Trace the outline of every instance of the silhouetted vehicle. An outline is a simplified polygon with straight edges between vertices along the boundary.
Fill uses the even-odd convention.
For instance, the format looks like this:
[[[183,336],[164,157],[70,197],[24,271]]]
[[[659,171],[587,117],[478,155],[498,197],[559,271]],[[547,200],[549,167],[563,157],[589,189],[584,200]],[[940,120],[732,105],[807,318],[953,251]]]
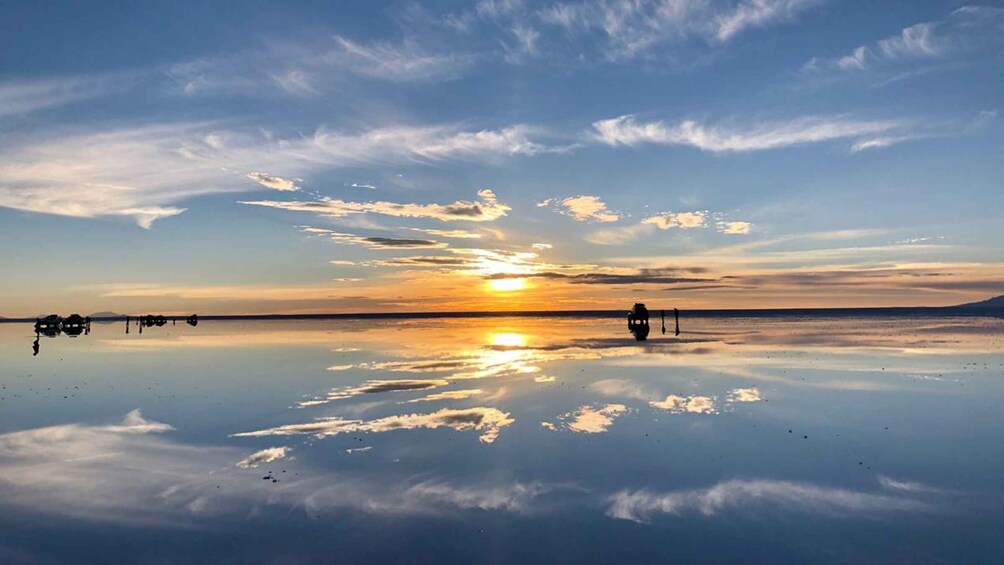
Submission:
[[[165,316],[161,315],[147,315],[142,318],[142,325],[149,327],[158,326],[156,327],[161,327],[166,325],[168,320]]]
[[[85,318],[77,314],[72,314],[62,320],[62,332],[68,336],[73,337],[77,337],[85,333],[89,332],[90,318]]]
[[[198,315],[196,314],[192,314],[187,318],[187,322],[190,326],[194,326],[193,327],[198,325]]]
[[[628,330],[635,336],[636,341],[642,341],[646,340],[650,331],[649,320],[649,313],[645,305],[641,303],[636,303],[627,315]]]
[[[42,318],[37,318],[35,322],[35,328],[36,334],[40,334],[49,337],[57,337],[61,331],[63,321],[61,317],[55,314],[51,314]]]

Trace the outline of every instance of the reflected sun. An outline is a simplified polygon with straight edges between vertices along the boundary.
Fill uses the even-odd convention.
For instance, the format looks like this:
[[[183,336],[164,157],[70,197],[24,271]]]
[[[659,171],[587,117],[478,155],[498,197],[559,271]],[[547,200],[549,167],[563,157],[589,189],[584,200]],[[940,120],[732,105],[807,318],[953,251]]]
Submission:
[[[499,347],[525,347],[527,342],[527,336],[523,334],[513,333],[497,333],[488,335],[488,340],[491,345]]]
[[[522,278],[509,278],[505,279],[495,279],[488,281],[488,288],[494,292],[509,292],[523,290],[526,286],[526,279]]]

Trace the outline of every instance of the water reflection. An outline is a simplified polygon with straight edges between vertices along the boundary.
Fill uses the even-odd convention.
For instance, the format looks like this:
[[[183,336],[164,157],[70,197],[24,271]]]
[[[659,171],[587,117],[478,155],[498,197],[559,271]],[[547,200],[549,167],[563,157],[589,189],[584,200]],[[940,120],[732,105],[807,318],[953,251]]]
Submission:
[[[365,561],[378,546],[385,561],[526,561],[527,540],[556,560],[578,546],[577,560],[625,561],[624,546],[641,561],[760,560],[774,562],[814,560],[821,552],[858,561],[908,554],[926,559],[986,561],[1004,547],[989,525],[1004,521],[1004,449],[1000,448],[1004,320],[794,319],[690,320],[685,338],[657,333],[642,342],[623,332],[623,319],[556,320],[508,317],[491,320],[452,320],[204,323],[130,335],[97,326],[89,339],[56,341],[61,354],[27,359],[24,326],[0,324],[0,427],[0,527],[27,532],[0,544],[25,551],[37,561],[74,561],[58,548],[92,547],[73,532],[121,540],[117,561],[186,561],[237,543],[255,547],[262,561],[330,559],[330,543],[340,546],[339,560]],[[197,532],[199,544],[187,543],[182,531]],[[433,557],[427,539],[444,540]]]

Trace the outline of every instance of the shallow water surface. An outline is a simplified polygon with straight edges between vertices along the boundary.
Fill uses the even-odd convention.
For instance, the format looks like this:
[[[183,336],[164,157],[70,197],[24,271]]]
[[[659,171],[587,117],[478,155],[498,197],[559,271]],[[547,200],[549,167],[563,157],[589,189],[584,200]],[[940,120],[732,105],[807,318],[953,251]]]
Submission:
[[[125,324],[94,324],[89,336],[40,338],[35,357],[31,324],[0,324],[0,562],[19,562],[623,562],[684,561],[727,562],[997,561],[1004,550],[1004,355],[1004,320],[993,318],[774,318],[690,318],[679,338],[654,328],[648,341],[636,342],[619,319],[519,318],[356,321],[214,321],[125,332]]]

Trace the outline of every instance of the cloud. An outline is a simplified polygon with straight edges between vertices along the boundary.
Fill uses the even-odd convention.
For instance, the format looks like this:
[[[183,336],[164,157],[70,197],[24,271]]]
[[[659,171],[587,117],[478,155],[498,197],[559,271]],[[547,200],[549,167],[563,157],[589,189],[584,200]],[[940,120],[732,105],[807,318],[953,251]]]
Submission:
[[[370,380],[358,386],[340,388],[331,390],[325,397],[302,402],[300,406],[312,406],[338,400],[366,394],[376,394],[390,392],[425,390],[449,385],[449,381],[442,379],[397,379],[395,380]],[[352,364],[345,367],[345,369],[353,368]]]
[[[557,200],[547,200],[537,204],[540,206],[554,205],[560,213],[571,216],[578,221],[614,222],[620,219],[619,215],[609,210],[606,205],[599,197],[590,195],[580,195]]]
[[[627,407],[622,404],[608,404],[601,407],[588,406],[582,406],[574,412],[566,414],[559,418],[565,421],[565,427],[573,432],[586,433],[604,433],[613,423],[614,419],[628,412]]]
[[[0,82],[0,119],[22,117],[38,111],[65,106],[106,95],[117,90],[124,90],[133,86],[141,74],[117,72],[94,75],[90,75],[28,79],[14,79]]]
[[[696,395],[685,397],[674,395],[670,395],[661,401],[652,401],[648,403],[652,406],[675,413],[712,414],[717,413],[714,397]]]
[[[451,204],[429,204],[399,203],[382,201],[370,202],[352,202],[336,199],[324,198],[316,202],[276,201],[243,201],[244,204],[268,207],[291,211],[310,212],[329,217],[342,217],[354,214],[373,213],[398,217],[425,218],[443,221],[473,221],[478,222],[493,221],[506,215],[512,208],[501,203],[490,189],[483,189],[478,192],[479,201],[457,201]]]
[[[667,124],[661,121],[640,123],[631,114],[615,118],[593,122],[594,138],[599,142],[614,146],[619,145],[633,146],[643,144],[676,145],[692,146],[705,151],[716,152],[741,152],[767,150],[844,139],[853,139],[890,131],[904,126],[901,122],[890,120],[857,120],[842,116],[808,116],[785,121],[765,122],[741,128],[731,128],[719,126],[706,126],[692,120],[687,120],[675,125]]]
[[[275,167],[301,174],[341,166],[380,163],[430,163],[446,159],[466,158],[485,159],[515,155],[530,155],[550,149],[529,139],[531,128],[515,126],[498,130],[463,131],[454,125],[388,127],[350,133],[318,129],[311,135],[285,139],[251,130],[220,130],[212,123],[192,122],[167,125],[157,124],[82,134],[61,133],[47,138],[32,134],[8,143],[0,157],[0,207],[75,217],[130,216],[148,228],[155,220],[184,212],[174,204],[197,196],[247,190],[246,174]],[[411,205],[386,202],[358,203],[327,199],[317,202],[259,204],[338,214],[373,212],[402,216],[481,220],[497,219],[509,210],[488,190],[481,190],[479,202],[458,202],[453,205]],[[290,186],[271,175],[251,178],[265,181],[273,188]]]
[[[866,71],[886,69],[906,64],[945,59],[951,56],[978,52],[997,48],[1001,40],[999,29],[1004,20],[1004,9],[984,6],[966,6],[955,10],[943,19],[915,24],[904,28],[898,33],[879,40],[871,44],[857,46],[850,54],[833,58],[813,57],[802,68],[803,73],[814,74],[823,72],[834,73],[858,73]]]
[[[243,468],[254,468],[264,463],[270,463],[285,458],[291,449],[287,447],[271,447],[255,452],[246,458],[236,463],[236,466]]]
[[[61,517],[101,524],[190,529],[218,525],[219,516],[232,516],[243,520],[272,515],[271,508],[285,515],[292,507],[314,516],[352,511],[381,515],[437,515],[470,509],[486,511],[527,512],[539,497],[557,488],[540,483],[492,483],[459,485],[443,479],[426,476],[420,483],[404,477],[364,475],[356,476],[298,466],[296,475],[287,473],[279,484],[260,480],[255,471],[234,468],[233,460],[264,463],[282,448],[269,448],[248,456],[247,450],[235,447],[187,444],[167,438],[145,425],[164,432],[174,427],[134,417],[117,426],[74,424],[37,428],[0,434],[0,508],[33,515]]]
[[[406,41],[400,47],[387,43],[376,43],[365,46],[340,36],[335,36],[336,47],[313,60],[322,65],[332,65],[369,78],[400,82],[447,80],[457,78],[469,65],[472,59],[459,54],[429,54],[415,42]]]
[[[421,249],[444,248],[449,247],[445,243],[429,240],[409,238],[395,238],[375,236],[363,236],[337,232],[321,228],[306,228],[302,231],[314,234],[323,235],[337,242],[358,245],[363,245],[372,249]]]
[[[394,44],[387,41],[364,44],[336,35],[330,41],[314,42],[272,42],[265,48],[235,53],[226,56],[195,59],[170,65],[165,73],[186,96],[225,94],[247,96],[265,96],[279,94],[301,98],[314,97],[360,79],[398,83],[418,83],[453,80],[460,77],[470,66],[474,58],[459,52],[431,53],[413,39]]]
[[[235,437],[257,437],[299,435],[309,435],[320,438],[346,433],[381,433],[396,430],[406,430],[422,428],[431,429],[446,427],[459,431],[476,430],[482,432],[478,439],[482,442],[491,443],[496,440],[502,428],[509,426],[514,422],[510,415],[495,408],[475,407],[462,409],[451,409],[445,408],[432,413],[395,415],[368,421],[356,420],[346,420],[336,416],[301,424],[291,424],[263,430],[234,434]]]
[[[377,188],[376,186],[372,184],[360,183],[352,183],[347,186],[354,188],[376,189]]]
[[[704,228],[707,224],[707,211],[695,211],[693,212],[680,212],[678,213],[668,212],[642,220],[641,224],[652,224],[663,230],[674,228],[687,229]]]
[[[553,245],[549,243],[534,243],[530,246],[536,250],[548,250],[553,249]]]
[[[717,29],[714,36],[720,41],[727,41],[746,29],[764,27],[775,22],[792,20],[799,12],[822,3],[821,0],[746,0],[736,5],[734,9],[721,15],[717,19]]]
[[[538,278],[562,280],[574,284],[607,285],[660,284],[701,283],[718,282],[718,279],[689,277],[680,275],[677,269],[633,269],[628,272],[594,272],[564,273],[547,271],[526,273],[500,273],[486,276],[490,279],[521,278]]]
[[[135,409],[126,414],[121,424],[101,427],[101,430],[114,433],[139,434],[162,433],[173,431],[175,428],[168,424],[146,420],[139,409]]]
[[[752,225],[750,222],[740,221],[720,221],[716,223],[716,227],[719,232],[728,235],[745,235],[750,233],[752,229]]]
[[[411,228],[412,230],[435,236],[460,239],[480,239],[482,234],[459,229],[453,230],[430,229],[416,228]]]
[[[694,2],[682,2],[658,0],[639,0],[625,1],[607,0],[594,2],[557,2],[538,11],[538,16],[543,23],[562,28],[564,33],[602,39],[597,48],[601,58],[611,61],[639,58],[649,55],[657,49],[669,47],[679,50],[678,55],[685,49],[698,50],[727,43],[746,30],[791,21],[802,12],[822,2],[812,0],[746,0],[733,4],[700,1]]]
[[[416,399],[409,400],[408,403],[412,403],[445,400],[461,400],[480,395],[483,391],[480,389],[461,389],[459,390],[445,391],[443,392],[430,394]]]
[[[762,400],[759,390],[755,388],[736,388],[729,392],[728,397],[730,402],[756,402]]]
[[[929,504],[913,499],[789,481],[767,480],[731,480],[719,483],[710,488],[659,493],[644,491],[622,491],[611,497],[607,514],[614,518],[646,523],[655,514],[669,514],[675,516],[695,513],[708,517],[725,511],[742,512],[759,516],[764,510],[778,509],[797,513],[830,516],[872,515],[898,512],[915,512],[929,510]]]
[[[301,188],[292,180],[276,176],[261,172],[250,172],[246,177],[265,187],[280,191],[296,191]]]

